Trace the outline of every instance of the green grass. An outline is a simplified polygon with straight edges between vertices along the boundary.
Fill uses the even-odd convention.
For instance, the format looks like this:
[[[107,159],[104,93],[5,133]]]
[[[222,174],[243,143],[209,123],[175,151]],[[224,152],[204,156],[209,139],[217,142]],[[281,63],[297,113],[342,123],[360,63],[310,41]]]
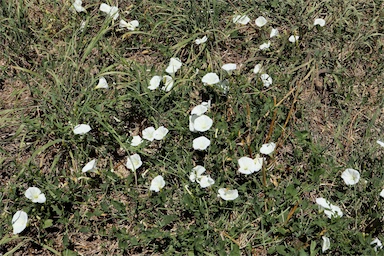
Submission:
[[[137,31],[119,30],[118,21],[107,19],[98,9],[101,2],[83,1],[88,13],[72,13],[69,9],[71,2],[47,1],[13,1],[0,4],[1,71],[0,75],[0,252],[7,256],[14,252],[25,254],[33,250],[41,254],[76,255],[174,255],[320,255],[323,234],[331,239],[331,248],[324,254],[345,255],[376,255],[370,243],[376,236],[383,241],[382,214],[384,207],[379,194],[382,189],[383,151],[375,141],[384,138],[383,64],[380,57],[383,53],[383,1],[271,1],[267,2],[206,0],[202,1],[139,1],[131,5],[119,0],[120,17],[127,21],[137,19],[141,23]],[[193,107],[207,100],[212,100],[212,107],[207,114],[214,120],[213,127],[203,134],[212,140],[207,152],[193,151],[192,140],[201,135],[188,131],[188,116]],[[265,170],[246,176],[238,173],[237,160],[243,156],[255,157],[262,144],[274,140],[278,145],[277,152],[266,160]],[[163,75],[171,57],[180,57],[184,66],[175,74],[175,85],[170,92],[148,90],[149,80],[155,75]],[[140,134],[148,126],[166,126],[170,131],[164,140],[144,143],[137,148],[130,145],[131,135]],[[214,186],[203,189],[188,179],[191,169],[198,164],[203,165],[215,181]],[[319,196],[342,208],[344,217],[328,219],[314,202]],[[20,234],[12,235],[12,215],[19,210],[27,211],[29,218],[28,227]],[[216,72],[230,87],[226,94],[216,86],[204,86],[200,80],[207,72]],[[38,186],[48,199],[45,204],[32,204],[23,194],[29,186]],[[340,176],[347,167],[360,170],[361,180],[356,186],[346,186]],[[260,62],[274,81],[270,88],[263,88],[261,79],[251,71]],[[217,197],[217,190],[222,187],[239,189],[239,198],[233,201],[225,201]],[[124,168],[128,155],[141,154],[143,165],[134,173]],[[150,181],[158,175],[164,176],[167,185],[159,193],[149,192]],[[247,26],[237,26],[231,22],[234,14],[248,14],[252,20]],[[82,167],[93,158],[98,159],[99,174],[81,172]],[[75,124],[89,124],[93,129],[83,137],[72,133]],[[224,63],[237,63],[239,68],[231,76],[220,68]],[[94,89],[102,75],[108,80],[110,90]],[[253,22],[260,14],[267,18],[268,24],[260,29]],[[326,27],[313,27],[313,20],[319,17],[327,19]],[[280,37],[269,39],[270,27],[279,28]],[[296,33],[301,37],[296,44],[289,43],[288,36]],[[259,45],[271,39],[271,48],[260,52]],[[194,45],[194,39],[209,36],[206,44]],[[85,29],[80,30],[80,21],[85,21]]]

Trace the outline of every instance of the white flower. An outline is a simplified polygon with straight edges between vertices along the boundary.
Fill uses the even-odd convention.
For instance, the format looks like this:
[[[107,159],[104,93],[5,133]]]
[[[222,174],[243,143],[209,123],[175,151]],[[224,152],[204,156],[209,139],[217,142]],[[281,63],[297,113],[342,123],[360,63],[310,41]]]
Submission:
[[[239,167],[238,171],[243,174],[251,174],[254,172],[258,171],[254,160],[252,158],[248,157],[241,157],[238,161]]]
[[[261,45],[259,47],[260,50],[268,49],[270,47],[271,43],[269,40],[268,42],[264,43]]]
[[[173,88],[174,82],[172,77],[167,75],[166,75],[164,76],[163,77],[163,81],[164,85],[161,89],[167,92],[168,92]]]
[[[196,150],[200,150],[202,151],[207,149],[207,148],[210,144],[210,140],[204,136],[200,136],[202,137],[199,137],[193,140],[193,148]]]
[[[377,143],[382,147],[384,147],[384,142],[380,140],[377,140]]]
[[[375,244],[374,250],[377,251],[377,249],[382,249],[383,247],[382,242],[377,238],[376,238],[369,244],[373,245],[371,244]]]
[[[208,175],[203,175],[205,176],[201,176],[201,177],[197,182],[200,184],[201,188],[205,188],[210,186],[214,184],[216,182]]]
[[[260,153],[268,155],[274,152],[276,145],[274,142],[270,142],[270,143],[265,144],[264,143],[260,149]]]
[[[360,173],[358,171],[351,168],[347,168],[342,174],[341,176],[346,184],[349,185],[353,185],[357,184],[360,178]]]
[[[380,193],[379,195],[384,198],[384,188]]]
[[[268,86],[272,85],[272,78],[267,74],[261,74],[261,77],[260,75],[263,85],[266,87],[270,87]]]
[[[92,160],[85,165],[82,169],[83,174],[84,173],[90,171],[95,171],[96,169],[96,159],[94,159]]]
[[[141,167],[142,165],[142,163],[140,155],[136,154],[132,154],[134,155],[129,156],[127,160],[126,167],[131,170],[134,171]]]
[[[201,179],[202,175],[206,170],[203,166],[199,165],[198,165],[194,167],[191,172],[189,176],[190,181],[193,182],[197,181],[197,180]]]
[[[292,43],[296,42],[297,40],[298,42],[299,36],[297,36],[291,35],[288,40]]]
[[[211,100],[208,100],[208,102],[202,102],[201,105],[202,105],[208,108],[208,110],[211,106]]]
[[[220,80],[217,74],[215,73],[207,73],[207,74],[203,76],[202,81],[205,84],[212,85],[216,84],[220,82]]]
[[[199,116],[197,115],[190,115],[189,118],[189,130],[192,132],[197,132],[194,127],[194,123],[195,119]]]
[[[41,193],[41,190],[39,188],[35,187],[29,187],[25,192],[25,196],[29,199],[33,201],[31,202],[38,203],[42,203],[46,202],[46,198],[44,193]]]
[[[168,129],[163,126],[159,127],[159,128],[155,130],[154,135],[154,139],[158,140],[162,140],[165,137],[169,131]]]
[[[242,15],[244,16],[238,15],[236,15],[233,19],[233,23],[238,24],[245,25],[249,23],[250,19],[247,15]]]
[[[75,1],[72,5],[76,12],[84,12],[87,10],[83,7],[82,6],[82,0],[75,0]]]
[[[267,21],[263,16],[259,16],[256,20],[255,22],[258,27],[260,27],[264,26],[267,22]]]
[[[153,141],[155,139],[154,135],[155,131],[155,128],[151,126],[147,128],[142,131],[142,137],[147,140],[149,141]]]
[[[253,70],[254,73],[256,74],[260,72],[261,70],[262,72],[262,65],[261,64],[257,64],[257,66],[256,64]]]
[[[86,22],[84,21],[83,20],[80,24],[80,30],[82,33],[86,25]]]
[[[315,26],[318,25],[322,27],[324,27],[326,22],[325,21],[325,20],[321,18],[318,18],[314,20],[314,24]]]
[[[162,78],[161,76],[153,76],[150,81],[149,84],[150,82],[150,86],[148,86],[148,89],[153,90],[157,89],[159,86],[161,82]]]
[[[138,135],[134,136],[133,136],[131,143],[131,146],[136,146],[140,145],[143,141],[141,137]]]
[[[195,40],[195,44],[199,45],[205,43],[207,40],[208,39],[207,36],[205,36],[201,38],[198,38]]]
[[[113,18],[113,20],[115,20],[119,17],[118,8],[119,7],[114,6],[110,6],[104,3],[103,2],[100,6],[99,10],[107,14],[108,16]]]
[[[165,183],[164,178],[160,175],[157,176],[152,180],[150,188],[151,191],[159,192],[165,185]]]
[[[324,212],[328,218],[331,218],[336,216],[341,217],[343,216],[343,214],[340,208],[340,207],[334,205],[329,203],[326,199],[322,198],[318,198],[317,197],[316,202],[321,210],[324,210]]]
[[[22,211],[18,211],[13,215],[12,222],[13,230],[13,234],[17,234],[22,232],[26,227],[28,220],[28,216],[26,212]]]
[[[264,159],[265,158],[261,157],[260,156],[258,153],[254,159],[253,159],[255,164],[256,170],[257,171],[261,170],[262,168],[263,163]]]
[[[218,197],[220,197],[224,200],[236,200],[234,199],[238,198],[238,189],[230,190],[226,188],[220,188],[218,191]]]
[[[208,107],[203,105],[203,104],[199,105],[198,105],[193,108],[191,112],[192,115],[196,115],[199,116],[205,113],[208,109]]]
[[[227,63],[229,64],[225,64],[220,68],[224,69],[224,70],[229,72],[230,71],[236,70],[237,66],[236,64],[232,63]]]
[[[120,28],[126,28],[131,31],[133,31],[139,26],[139,22],[136,20],[134,20],[129,22],[123,21],[125,20],[120,20],[119,25]]]
[[[210,129],[213,123],[212,119],[209,117],[205,115],[200,115],[202,116],[199,116],[194,120],[193,125],[195,130],[200,132],[204,132]]]
[[[78,124],[80,125],[76,125],[73,130],[74,134],[79,135],[83,135],[87,133],[91,130],[91,127],[89,125],[85,124]]]
[[[274,37],[279,35],[279,33],[278,29],[272,28],[270,34],[270,38]]]
[[[181,68],[182,64],[181,60],[178,58],[172,58],[171,57],[170,62],[168,66],[165,71],[166,72],[171,75],[174,74]]]
[[[323,253],[330,248],[330,239],[328,237],[324,236],[322,236],[323,242],[322,247],[322,251]]]
[[[94,88],[97,89],[101,88],[105,89],[108,89],[109,87],[107,82],[105,78],[104,77],[100,77],[99,80],[98,85]]]

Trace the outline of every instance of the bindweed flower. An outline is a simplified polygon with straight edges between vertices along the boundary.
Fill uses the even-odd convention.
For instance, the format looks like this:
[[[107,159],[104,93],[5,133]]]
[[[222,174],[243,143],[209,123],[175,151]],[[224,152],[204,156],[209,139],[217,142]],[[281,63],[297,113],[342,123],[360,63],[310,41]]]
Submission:
[[[123,21],[125,20],[120,20],[119,25],[120,28],[125,28],[131,31],[133,31],[139,26],[139,22],[136,20],[134,20],[129,22]]]
[[[92,160],[85,165],[82,169],[82,173],[83,173],[90,171],[94,171],[92,172],[96,171],[97,167],[96,169],[96,159],[94,159]]]
[[[274,142],[270,142],[270,143],[263,144],[261,148],[260,149],[260,153],[268,155],[274,152],[276,145]]]
[[[265,159],[258,154],[257,154],[255,158],[253,159],[255,163],[256,169],[256,171],[258,171],[262,169],[263,163]]]
[[[198,45],[205,43],[207,40],[208,39],[207,36],[205,36],[201,38],[197,38],[195,41],[195,44]]]
[[[189,176],[190,181],[193,182],[197,181],[197,180],[201,179],[202,175],[206,170],[203,166],[199,165],[198,165],[194,167],[191,172]]]
[[[46,202],[46,198],[44,193],[41,193],[41,190],[39,188],[35,187],[30,187],[25,191],[25,195],[28,199],[32,200],[33,203],[42,203]]]
[[[126,167],[131,170],[134,171],[141,167],[143,163],[142,163],[140,155],[136,154],[132,154],[134,155],[129,156],[127,160]]]
[[[221,68],[226,71],[229,72],[234,71],[232,70],[236,70],[237,66],[236,64],[232,63],[227,63],[229,64],[224,64]]]
[[[329,249],[330,247],[330,239],[328,237],[324,236],[322,236],[323,242],[322,247],[322,251],[323,253]]]
[[[360,178],[360,173],[356,170],[351,168],[347,168],[342,174],[341,176],[346,184],[347,185],[353,185],[357,184]]]
[[[107,82],[105,78],[104,77],[100,77],[99,80],[98,85],[94,88],[97,89],[101,88],[105,89],[108,89],[109,87]]]
[[[151,191],[159,192],[165,185],[165,183],[164,178],[160,175],[157,176],[152,180],[150,188]]]
[[[213,121],[211,118],[205,115],[200,115],[202,116],[198,116],[195,120],[194,118],[193,125],[195,130],[200,132],[204,132],[208,130],[212,127]]]
[[[167,75],[166,75],[164,76],[163,77],[163,82],[164,86],[161,89],[167,92],[168,92],[173,88],[174,82],[172,77]]]
[[[216,182],[208,175],[203,175],[205,176],[201,176],[201,177],[197,182],[200,184],[201,188],[205,188],[210,186],[214,184]]]
[[[155,130],[155,131],[153,135],[155,140],[161,140],[166,136],[169,131],[168,129],[163,126],[162,126]]]
[[[384,188],[380,193],[379,195],[384,198]]]
[[[28,220],[28,216],[26,212],[19,210],[13,215],[12,222],[13,230],[13,234],[18,234],[22,232],[26,227]]]
[[[191,112],[192,115],[195,115],[200,116],[204,114],[208,109],[208,107],[203,105],[203,104],[199,105],[198,105],[193,108]]]
[[[77,135],[83,135],[87,133],[91,130],[91,127],[89,125],[85,124],[78,124],[80,125],[76,125],[73,130],[73,133]]]
[[[242,15],[244,16],[238,15],[236,15],[233,19],[233,23],[238,24],[245,25],[249,23],[250,19],[247,15]]]
[[[384,147],[384,142],[380,140],[377,140],[377,143],[382,147]]]
[[[142,138],[138,135],[135,136],[134,135],[131,142],[131,146],[138,146],[143,142]]]
[[[257,66],[256,64],[253,70],[253,73],[257,74],[262,71],[262,65],[261,64],[257,64]]]
[[[248,157],[241,157],[238,161],[239,167],[238,172],[242,173],[243,174],[251,174],[255,172],[260,170],[259,168],[258,170],[255,162],[252,158]]]
[[[210,140],[204,136],[200,136],[202,137],[195,138],[193,141],[193,146],[194,150],[200,150],[202,151],[207,149],[207,148],[210,144]]]
[[[326,22],[325,21],[325,20],[321,18],[318,18],[314,20],[314,26],[318,25],[322,27],[324,27]]]
[[[230,190],[226,188],[220,188],[218,191],[218,197],[222,198],[222,199],[227,201],[236,200],[234,199],[238,198],[238,189]]]
[[[215,73],[207,73],[207,74],[203,76],[202,81],[205,84],[212,85],[216,84],[220,82],[220,80],[217,74]]]
[[[153,76],[150,81],[149,84],[150,82],[150,86],[148,86],[148,89],[152,90],[156,90],[159,86],[162,80],[162,77],[160,76]]]
[[[261,74],[261,77],[260,75],[263,84],[265,88],[266,87],[270,87],[268,86],[272,85],[272,78],[267,74]]]
[[[290,41],[288,42],[295,43],[297,40],[298,42],[299,37],[300,36],[291,35],[288,40]]]
[[[149,141],[153,141],[155,139],[154,135],[155,131],[155,128],[151,126],[147,128],[142,131],[142,137],[147,140]]]
[[[172,58],[171,57],[170,62],[168,66],[165,71],[166,72],[171,75],[175,74],[180,68],[181,68],[182,64],[181,60],[178,58]]]
[[[377,238],[376,238],[369,244],[374,245],[375,245],[374,248],[375,251],[377,251],[377,249],[382,249],[383,247],[382,242]]]
[[[271,42],[269,41],[265,43],[264,43],[261,45],[259,47],[260,50],[264,50],[269,48],[271,44]]]
[[[76,10],[75,11],[79,13],[81,12],[85,12],[87,10],[83,7],[82,6],[82,0],[75,0],[73,4],[72,3],[72,7]]]
[[[279,33],[278,29],[272,28],[270,34],[270,38],[275,37],[279,35]]]
[[[264,26],[267,22],[267,21],[263,16],[259,16],[256,20],[255,22],[258,27],[260,27]]]
[[[118,7],[114,6],[110,6],[104,3],[103,2],[100,6],[99,10],[107,14],[108,16],[113,18],[113,20],[116,20],[119,16]]]
[[[341,211],[340,207],[334,205],[328,202],[326,199],[322,198],[318,198],[317,197],[316,202],[319,206],[320,210],[324,210],[324,212],[328,218],[337,217],[342,217],[343,215],[342,211]]]

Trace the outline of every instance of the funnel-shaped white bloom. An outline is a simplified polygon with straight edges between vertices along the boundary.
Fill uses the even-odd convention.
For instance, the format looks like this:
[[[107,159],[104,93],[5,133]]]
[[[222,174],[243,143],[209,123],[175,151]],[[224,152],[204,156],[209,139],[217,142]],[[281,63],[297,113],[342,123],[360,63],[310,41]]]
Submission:
[[[164,76],[163,77],[163,81],[164,85],[161,89],[167,92],[168,92],[173,88],[174,82],[173,78],[170,76],[166,75]]]
[[[210,140],[204,136],[200,136],[202,137],[199,137],[193,140],[193,148],[196,150],[200,150],[202,151],[207,149],[207,148],[210,144]]]
[[[249,23],[250,19],[247,15],[242,15],[244,16],[238,15],[236,15],[233,19],[233,23],[238,24],[245,25]]]
[[[163,126],[159,127],[159,128],[155,130],[154,135],[154,139],[158,140],[162,140],[165,137],[169,131],[168,129]]]
[[[159,192],[165,185],[165,183],[164,178],[160,175],[157,176],[152,180],[150,188],[151,191]]]
[[[216,182],[208,175],[203,175],[197,182],[200,184],[201,188],[205,188],[210,186],[214,184]]]
[[[174,74],[181,68],[182,64],[181,60],[178,58],[172,58],[171,57],[170,62],[168,66],[165,71],[166,72],[171,75]]]
[[[274,152],[276,145],[274,142],[270,142],[270,143],[263,144],[261,148],[260,149],[260,153],[268,155]]]
[[[325,21],[325,20],[321,18],[318,18],[314,20],[314,24],[315,26],[318,25],[322,27],[324,27],[326,22]]]
[[[319,206],[320,210],[324,210],[324,212],[328,218],[337,217],[342,217],[343,215],[342,211],[341,211],[340,207],[334,205],[327,201],[326,199],[322,198],[318,198],[317,197],[316,202]]]
[[[236,200],[234,199],[238,198],[238,189],[230,190],[226,188],[220,188],[218,191],[218,197],[222,198],[222,199],[227,201],[230,200]]]
[[[100,76],[99,81],[96,87],[94,88],[97,89],[101,88],[105,89],[108,89],[109,87],[107,82],[105,78],[104,77],[101,77]]]
[[[197,180],[201,179],[202,175],[206,170],[203,166],[199,165],[198,165],[194,167],[191,172],[189,176],[190,181],[193,182],[197,181]]]
[[[271,77],[267,74],[261,74],[260,79],[261,77],[262,82],[265,87],[270,87],[268,86],[272,85],[273,82]]]
[[[193,108],[191,112],[192,115],[196,115],[199,116],[204,114],[208,109],[208,107],[203,105],[203,104],[199,105],[198,105]]]
[[[96,159],[94,159],[92,160],[85,165],[82,169],[83,174],[84,173],[90,171],[95,171],[96,169]]]
[[[103,2],[100,6],[100,11],[101,11],[107,14],[108,16],[113,18],[113,20],[115,20],[119,17],[118,8],[119,7],[114,6],[110,6],[104,3]]]
[[[131,141],[131,146],[136,146],[140,145],[143,141],[142,138],[138,135],[135,136],[134,135]]]
[[[264,50],[269,48],[271,44],[271,43],[269,40],[268,42],[261,44],[259,47],[260,50]]]
[[[341,176],[346,184],[349,185],[353,185],[357,184],[360,178],[360,173],[356,170],[351,168],[347,168],[342,174]]]
[[[44,193],[41,193],[41,190],[39,188],[35,187],[29,187],[25,192],[25,196],[29,199],[33,201],[31,202],[38,203],[42,203],[46,202],[46,198]]]
[[[76,125],[73,130],[74,134],[78,135],[82,135],[88,133],[91,129],[91,127],[89,125],[85,124],[78,124],[80,125]]]
[[[220,68],[224,69],[224,70],[229,72],[230,71],[236,70],[237,66],[236,64],[232,63],[227,63],[229,64],[225,64]]]
[[[142,163],[140,155],[136,154],[132,154],[134,155],[129,156],[127,160],[126,167],[131,170],[135,171],[136,170],[142,166]]]
[[[293,43],[297,41],[298,41],[299,37],[300,36],[291,35],[288,40],[289,40],[289,42]]]
[[[149,84],[150,82],[150,86],[148,86],[148,89],[152,90],[156,90],[159,86],[162,80],[162,77],[160,76],[153,76],[150,81]]]
[[[323,242],[322,247],[322,251],[323,253],[330,248],[330,239],[328,237],[324,236],[322,236]]]
[[[205,43],[207,40],[208,39],[207,36],[205,36],[201,38],[197,38],[195,41],[195,44],[198,45]]]
[[[193,122],[193,125],[195,130],[200,132],[204,132],[208,130],[212,127],[213,121],[211,118],[205,115],[200,115],[202,116],[198,116]]]
[[[248,157],[241,157],[238,161],[239,167],[238,171],[243,174],[251,174],[254,172],[258,171],[254,160],[252,158]]]
[[[377,249],[382,249],[383,247],[382,242],[377,238],[376,238],[369,244],[374,245],[375,245],[374,248],[375,251],[377,251]]]
[[[384,147],[384,142],[380,140],[377,140],[377,143],[382,147]]]
[[[126,28],[131,31],[133,31],[139,26],[139,22],[136,20],[134,20],[129,22],[123,21],[125,20],[120,20],[119,25],[120,28]]]
[[[254,159],[253,159],[255,164],[256,170],[256,172],[262,169],[262,167],[264,159],[265,158],[261,157],[260,156],[258,153]]]
[[[28,216],[26,212],[22,211],[18,211],[13,215],[12,222],[13,230],[13,234],[17,234],[22,232],[26,227],[28,220]]]
[[[155,128],[151,126],[147,128],[142,131],[142,137],[145,139],[149,141],[153,141],[155,139],[154,134],[155,136],[154,132],[155,134]]]
[[[83,7],[82,6],[82,0],[75,0],[75,1],[72,5],[76,12],[84,12],[87,10]]]
[[[270,34],[270,38],[275,37],[279,35],[279,33],[278,29],[272,28]]]
[[[202,81],[205,84],[212,85],[216,84],[220,82],[220,80],[217,74],[215,73],[207,73],[207,74],[203,76]]]
[[[254,73],[257,74],[262,71],[262,65],[261,64],[257,64],[257,66],[256,64],[253,70]]]
[[[267,21],[263,16],[259,16],[256,20],[255,22],[258,27],[260,27],[264,26],[267,22]]]

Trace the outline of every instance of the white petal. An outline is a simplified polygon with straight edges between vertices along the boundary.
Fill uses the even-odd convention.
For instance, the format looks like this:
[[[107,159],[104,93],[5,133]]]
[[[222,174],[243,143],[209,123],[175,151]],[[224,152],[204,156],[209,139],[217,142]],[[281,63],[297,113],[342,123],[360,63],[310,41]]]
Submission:
[[[276,145],[274,142],[270,142],[270,143],[265,144],[264,143],[260,149],[260,153],[268,155],[274,152]]]
[[[297,41],[299,38],[299,36],[297,36],[291,35],[288,40],[293,43]]]
[[[194,115],[200,116],[201,115],[205,113],[208,109],[209,108],[205,106],[201,104],[201,105],[196,106],[192,109],[191,114]]]
[[[379,195],[384,198],[384,188],[380,193]]]
[[[260,171],[262,168],[263,163],[264,159],[262,156],[261,158],[259,154],[257,154],[254,160],[256,168],[255,172]]]
[[[204,175],[203,177],[202,175],[198,182],[200,184],[201,188],[205,188],[210,186],[214,184],[215,183],[213,179],[208,175]]]
[[[224,64],[221,68],[227,71],[229,71],[236,70],[237,66],[236,64],[232,63],[227,63],[229,64]]]
[[[207,36],[205,36],[201,38],[198,38],[195,40],[195,44],[199,45],[205,43],[207,40],[208,39]]]
[[[238,161],[239,167],[238,171],[243,174],[251,174],[256,171],[256,165],[253,159],[249,157],[241,157]]]
[[[210,140],[204,136],[200,136],[202,137],[199,137],[193,140],[193,148],[196,150],[200,150],[202,151],[207,149],[207,148],[210,144]]]
[[[109,13],[109,17],[110,15],[113,19],[114,20],[115,20],[119,17],[118,8],[119,7],[113,6],[112,5]]]
[[[100,6],[100,11],[101,11],[108,14],[111,10],[111,7],[108,5],[104,3],[103,2]]]
[[[215,73],[207,73],[207,74],[203,76],[202,81],[205,84],[212,85],[216,84],[220,82],[220,80],[217,74]]]
[[[267,22],[267,20],[262,16],[261,16],[257,18],[255,22],[258,27],[260,27],[264,26]]]
[[[150,86],[148,86],[148,89],[153,90],[157,89],[159,86],[162,80],[162,77],[160,76],[153,76],[150,81],[149,84],[150,82]]]
[[[165,182],[162,176],[160,175],[157,176],[152,180],[150,188],[151,191],[159,192],[165,185]]]
[[[201,179],[202,175],[206,170],[203,166],[199,165],[198,165],[194,167],[191,171],[189,178],[192,182],[194,182],[199,179]]]
[[[324,19],[318,18],[314,20],[314,24],[315,26],[318,25],[322,27],[324,27],[326,22],[325,21]]]
[[[140,145],[143,141],[142,138],[138,135],[134,136],[133,137],[133,138],[131,142],[131,146],[136,146]]]
[[[129,156],[127,160],[126,167],[131,170],[135,171],[136,170],[142,166],[142,163],[140,155],[136,154]]]
[[[151,126],[147,128],[142,131],[142,137],[147,140],[149,141],[153,141],[155,138],[154,139],[155,128]]]
[[[77,0],[73,3],[72,7],[73,6],[77,13],[78,12],[82,12],[86,11],[84,7],[80,6],[82,5],[82,1],[81,0]]]
[[[261,45],[259,47],[260,50],[268,49],[270,47],[271,43],[269,40],[268,42],[264,43]]]
[[[108,84],[105,78],[104,77],[100,77],[99,80],[98,85],[94,88],[97,89],[102,88],[107,89],[109,88]]]
[[[245,15],[241,16],[242,15],[238,15],[233,18],[233,23],[238,24],[240,24],[245,25],[249,23],[250,19],[249,17]]]
[[[382,242],[377,238],[376,238],[370,243],[371,245],[375,244],[374,250],[377,251],[377,249],[382,249],[383,247]]]
[[[259,73],[262,69],[262,65],[261,64],[257,64],[257,66],[256,64],[253,70],[253,71],[255,74]]]
[[[377,143],[382,147],[384,147],[384,142],[380,140],[377,140]]]
[[[261,74],[261,76],[260,76],[264,86],[267,87],[268,87],[273,84],[271,83],[273,82],[271,77],[267,74]]]
[[[93,171],[96,170],[96,159],[94,159],[92,160],[85,165],[82,169],[83,174],[84,173],[89,171]]]
[[[212,127],[213,121],[211,118],[205,115],[201,115],[196,118],[193,123],[194,127],[195,130],[200,132],[204,132],[208,130]]]
[[[270,34],[270,38],[274,37],[279,35],[279,33],[278,29],[272,28]]]
[[[22,232],[26,227],[28,220],[28,216],[26,212],[22,211],[18,211],[13,215],[12,222],[13,230],[13,234],[17,234]]]
[[[89,125],[85,124],[80,124],[76,126],[75,126],[73,130],[74,134],[78,135],[82,135],[88,133],[91,129],[91,127]]]
[[[165,71],[166,72],[171,75],[174,74],[181,68],[182,64],[181,60],[178,58],[172,58],[171,57],[170,62],[168,66]]]
[[[163,76],[164,87],[163,85],[162,90],[166,91],[167,92],[168,92],[173,88],[174,82],[172,77],[170,76],[167,75]]]
[[[358,171],[351,168],[347,168],[342,174],[341,176],[346,184],[349,185],[353,185],[357,184],[360,178],[360,173]]]
[[[190,115],[189,118],[189,130],[192,132],[197,132],[194,127],[194,122],[197,117],[199,116],[195,115]]]
[[[322,247],[322,251],[323,253],[330,248],[330,239],[328,237],[324,236],[322,236],[323,242]]]
[[[222,198],[224,200],[235,200],[238,196],[238,191],[237,189],[231,190],[224,188],[220,188],[218,191],[218,196]]]
[[[156,131],[155,129],[154,135],[154,139],[158,140],[162,140],[167,134],[169,131],[168,129],[163,126],[159,127]]]
[[[120,20],[119,25],[120,28],[127,28],[128,30],[133,31],[139,26],[139,22],[136,20],[132,20],[134,21],[127,22],[123,20]]]

